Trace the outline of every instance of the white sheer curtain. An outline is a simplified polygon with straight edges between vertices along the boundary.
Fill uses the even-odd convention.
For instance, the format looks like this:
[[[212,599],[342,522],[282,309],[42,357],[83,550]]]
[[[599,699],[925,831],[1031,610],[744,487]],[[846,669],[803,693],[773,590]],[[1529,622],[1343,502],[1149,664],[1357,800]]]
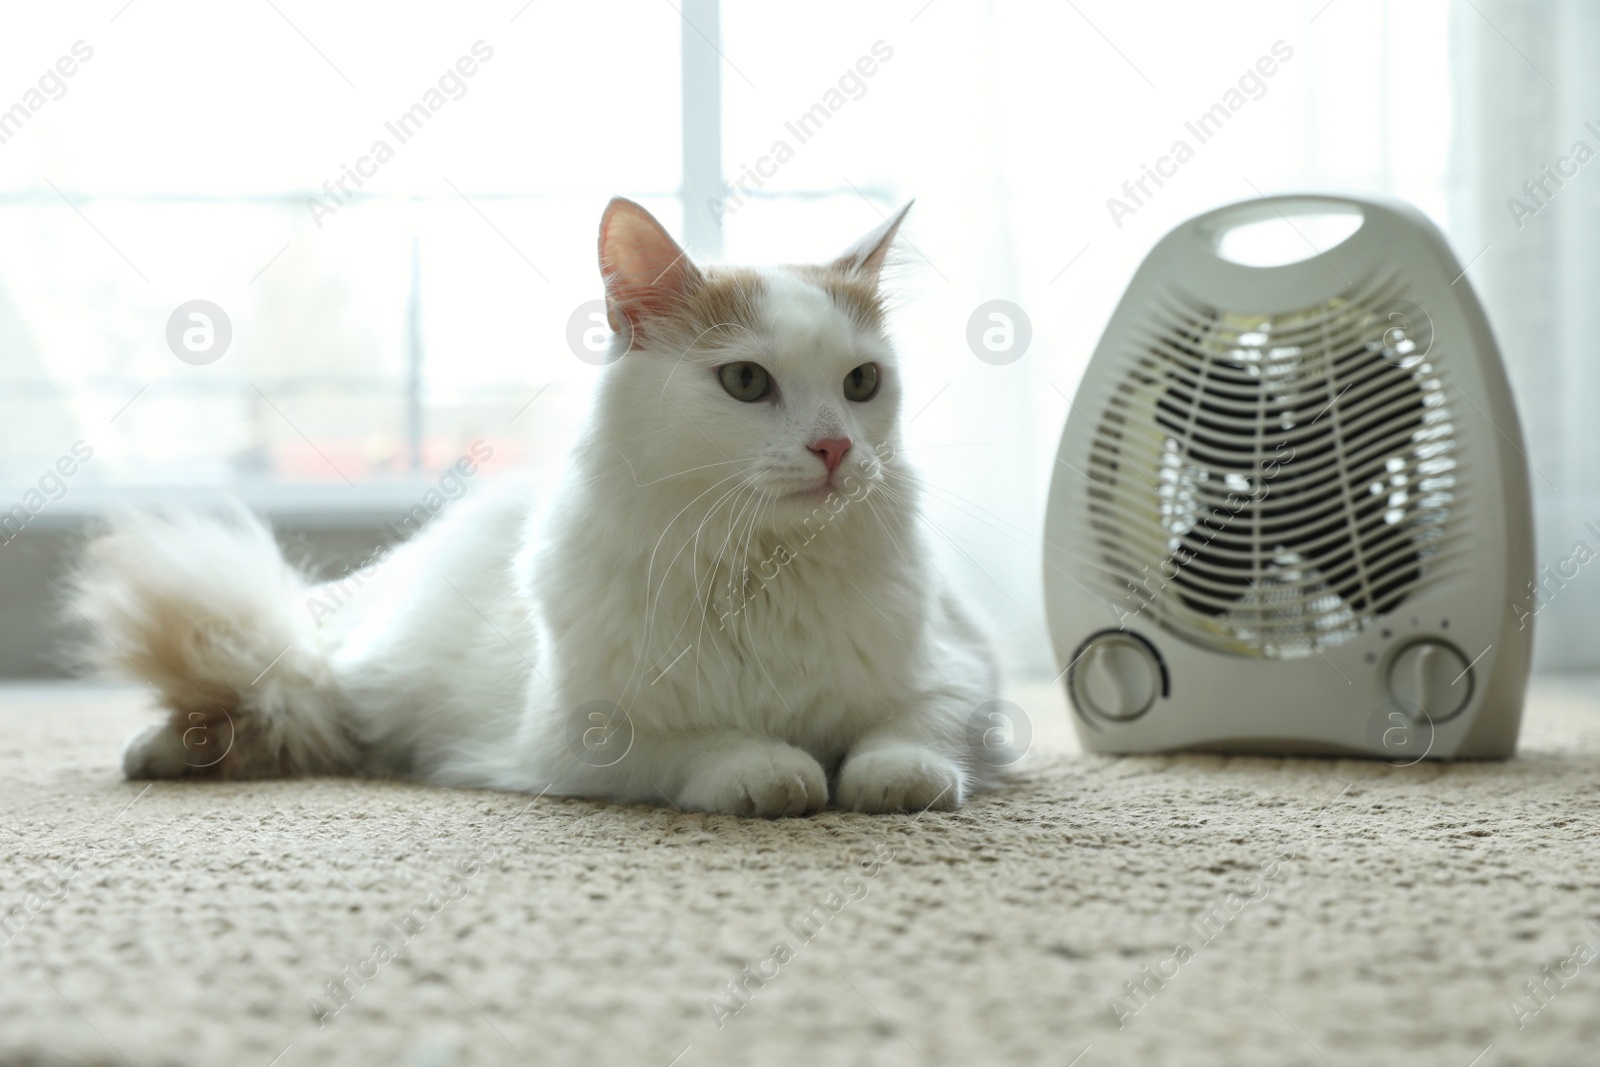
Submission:
[[[1149,247],[1181,219],[1223,203],[1271,192],[1322,190],[1401,197],[1419,206],[1445,230],[1487,308],[1511,371],[1532,462],[1540,566],[1550,566],[1538,596],[1536,663],[1547,670],[1600,666],[1593,621],[1600,613],[1600,567],[1575,560],[1600,554],[1600,362],[1591,357],[1600,328],[1600,162],[1600,102],[1600,6],[1581,0],[1467,0],[1125,5],[915,4],[888,10],[823,4],[806,28],[746,4],[724,6],[727,56],[751,77],[725,79],[726,171],[735,176],[857,56],[881,38],[895,53],[847,106],[726,224],[729,255],[830,251],[821,240],[871,225],[892,202],[916,195],[899,329],[912,374],[910,445],[935,503],[933,516],[975,594],[987,603],[1020,678],[1054,674],[1042,638],[1037,545],[1054,448],[1075,384],[1124,285]],[[1032,323],[1032,346],[1017,363],[996,367],[974,358],[964,339],[969,315],[996,297],[1021,305]],[[1185,125],[1222,99],[1277,44],[1281,56],[1220,130],[1200,145]],[[1194,155],[1116,223],[1107,204],[1182,139]],[[1523,188],[1548,166],[1576,172],[1533,200]],[[1507,200],[1514,196],[1535,211],[1516,220]]]
[[[1600,125],[1600,6],[1578,0],[1524,3],[1513,0],[1461,0],[1451,14],[1455,69],[1457,148],[1452,167],[1456,222],[1452,234],[1463,259],[1482,254],[1469,273],[1488,309],[1517,395],[1531,463],[1541,589],[1526,604],[1536,608],[1536,666],[1546,669],[1591,669],[1600,664],[1600,566],[1582,560],[1600,553],[1600,419],[1595,411],[1600,394],[1600,242],[1600,157]]]
[[[970,4],[917,1],[880,7],[821,2],[802,23],[764,6],[725,3],[723,49],[741,73],[724,72],[725,171],[735,177],[788,134],[784,126],[835,86],[841,73],[880,40],[894,52],[834,116],[725,220],[726,252],[731,259],[828,255],[843,234],[866,230],[893,204],[915,195],[897,327],[910,378],[908,452],[929,485],[932,519],[963,578],[994,620],[1014,679],[1052,678],[1039,585],[1043,511],[1059,433],[1079,377],[1124,286],[1149,248],[1173,225],[1208,208],[1262,194],[1315,189],[1402,196],[1448,227],[1450,221],[1451,13],[1447,0],[1198,4]],[[1031,323],[1032,343],[1016,363],[996,365],[977,359],[965,338],[972,313],[996,298],[1020,305]],[[1172,175],[1134,200],[1126,190],[1182,140],[1193,150]],[[1187,127],[1219,103],[1229,108],[1226,122],[1202,142]],[[1112,214],[1112,196],[1135,209]]]

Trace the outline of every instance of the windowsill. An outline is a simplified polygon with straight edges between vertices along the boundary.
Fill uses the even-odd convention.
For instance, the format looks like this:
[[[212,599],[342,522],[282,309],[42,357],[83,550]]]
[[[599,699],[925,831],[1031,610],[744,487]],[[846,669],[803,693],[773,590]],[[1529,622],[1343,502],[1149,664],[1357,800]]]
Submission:
[[[406,513],[421,502],[426,493],[439,490],[438,478],[418,478],[413,480],[355,485],[246,483],[223,486],[177,486],[71,487],[62,498],[50,501],[30,518],[27,528],[36,531],[76,529],[87,521],[124,507],[189,508],[204,510],[226,500],[238,501],[259,514],[303,528],[341,528],[371,525]]]
[[[0,534],[0,678],[39,678],[62,674],[61,660],[63,607],[60,583],[97,518],[122,506],[207,509],[234,499],[267,518],[292,560],[323,578],[338,573],[340,564],[354,566],[371,556],[375,546],[397,540],[397,525],[433,491],[440,491],[437,478],[402,482],[358,485],[257,485],[157,487],[70,486],[67,495],[46,505],[14,536]],[[468,496],[484,491],[473,483]]]

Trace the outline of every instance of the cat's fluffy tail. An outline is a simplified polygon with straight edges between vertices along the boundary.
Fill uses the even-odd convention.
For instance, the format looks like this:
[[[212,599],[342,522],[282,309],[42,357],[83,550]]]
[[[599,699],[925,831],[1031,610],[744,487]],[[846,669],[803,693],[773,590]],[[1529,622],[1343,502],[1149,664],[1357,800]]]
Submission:
[[[165,722],[132,736],[122,754],[128,777],[174,777],[193,774],[227,777],[277,776],[353,769],[357,749],[342,727],[340,701],[319,633],[304,607],[310,584],[284,560],[267,526],[240,506],[219,514],[126,513],[114,519],[108,531],[88,544],[66,594],[75,612],[91,625],[78,651],[86,665],[153,686],[169,714]]]

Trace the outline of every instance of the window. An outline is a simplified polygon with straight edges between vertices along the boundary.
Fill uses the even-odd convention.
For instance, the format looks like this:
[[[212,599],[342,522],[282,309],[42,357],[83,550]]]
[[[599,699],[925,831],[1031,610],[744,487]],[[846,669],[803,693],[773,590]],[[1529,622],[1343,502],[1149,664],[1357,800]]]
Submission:
[[[641,200],[696,253],[755,263],[827,258],[914,195],[896,287],[896,333],[910,371],[906,453],[925,482],[935,538],[992,616],[1015,671],[1050,675],[1038,575],[1043,508],[1059,433],[1079,376],[1128,279],[1152,243],[1183,218],[1236,199],[1303,189],[1401,196],[1441,223],[1465,263],[1502,228],[1504,189],[1481,176],[1501,165],[1537,175],[1541,145],[1506,154],[1497,133],[1515,118],[1490,83],[1508,70],[1541,93],[1532,65],[1552,63],[1554,29],[1514,5],[1245,0],[1222,17],[1204,5],[817,1],[800,9],[736,0],[639,0],[601,5],[370,6],[151,4],[137,1],[100,19],[37,5],[13,13],[0,55],[0,265],[0,480],[12,500],[79,440],[93,447],[60,508],[91,508],[120,493],[194,487],[335,510],[404,499],[481,437],[495,446],[491,477],[522,465],[553,474],[578,433],[597,372],[568,346],[575,313],[600,295],[593,248],[600,208],[615,193]],[[197,299],[222,308],[232,336],[213,362],[184,362],[167,342],[173,312]],[[1027,348],[1012,363],[980,359],[967,338],[981,307],[1000,299],[1022,308]],[[1471,270],[1495,319],[1528,305],[1508,257]],[[1501,332],[1516,384],[1553,397],[1564,379]],[[1538,481],[1542,509],[1572,520],[1572,500]],[[1535,429],[1533,459],[1581,451]],[[1579,136],[1584,116],[1571,115],[1549,144]],[[80,41],[93,52],[51,75]]]
[[[0,144],[0,473],[22,485],[81,439],[94,453],[74,479],[75,499],[122,487],[226,486],[249,497],[297,487],[351,490],[319,496],[331,506],[377,487],[402,485],[454,461],[479,436],[496,446],[496,468],[554,462],[578,425],[594,370],[567,351],[564,328],[575,307],[598,294],[592,244],[599,207],[613,191],[639,198],[676,226],[680,159],[678,16],[668,4],[637,2],[620,9],[558,4],[529,14],[409,7],[130,5],[105,22],[38,7],[19,12],[5,43],[6,91],[18,98],[76,46],[82,60]],[[175,312],[196,299],[216,306],[203,322]],[[210,349],[176,356],[168,332],[183,336]]]

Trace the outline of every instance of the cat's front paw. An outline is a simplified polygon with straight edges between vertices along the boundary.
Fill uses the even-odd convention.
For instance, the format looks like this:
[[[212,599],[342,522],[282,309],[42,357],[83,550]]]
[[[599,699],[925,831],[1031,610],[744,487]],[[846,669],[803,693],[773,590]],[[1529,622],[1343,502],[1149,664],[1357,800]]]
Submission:
[[[820,764],[808,754],[789,745],[775,744],[737,749],[707,763],[693,775],[678,797],[680,808],[766,818],[806,815],[823,809],[828,799],[826,776]]]
[[[954,761],[932,750],[908,746],[882,749],[850,755],[840,773],[838,799],[840,804],[859,812],[878,813],[935,810],[953,811],[961,806],[964,790],[963,773]]]

